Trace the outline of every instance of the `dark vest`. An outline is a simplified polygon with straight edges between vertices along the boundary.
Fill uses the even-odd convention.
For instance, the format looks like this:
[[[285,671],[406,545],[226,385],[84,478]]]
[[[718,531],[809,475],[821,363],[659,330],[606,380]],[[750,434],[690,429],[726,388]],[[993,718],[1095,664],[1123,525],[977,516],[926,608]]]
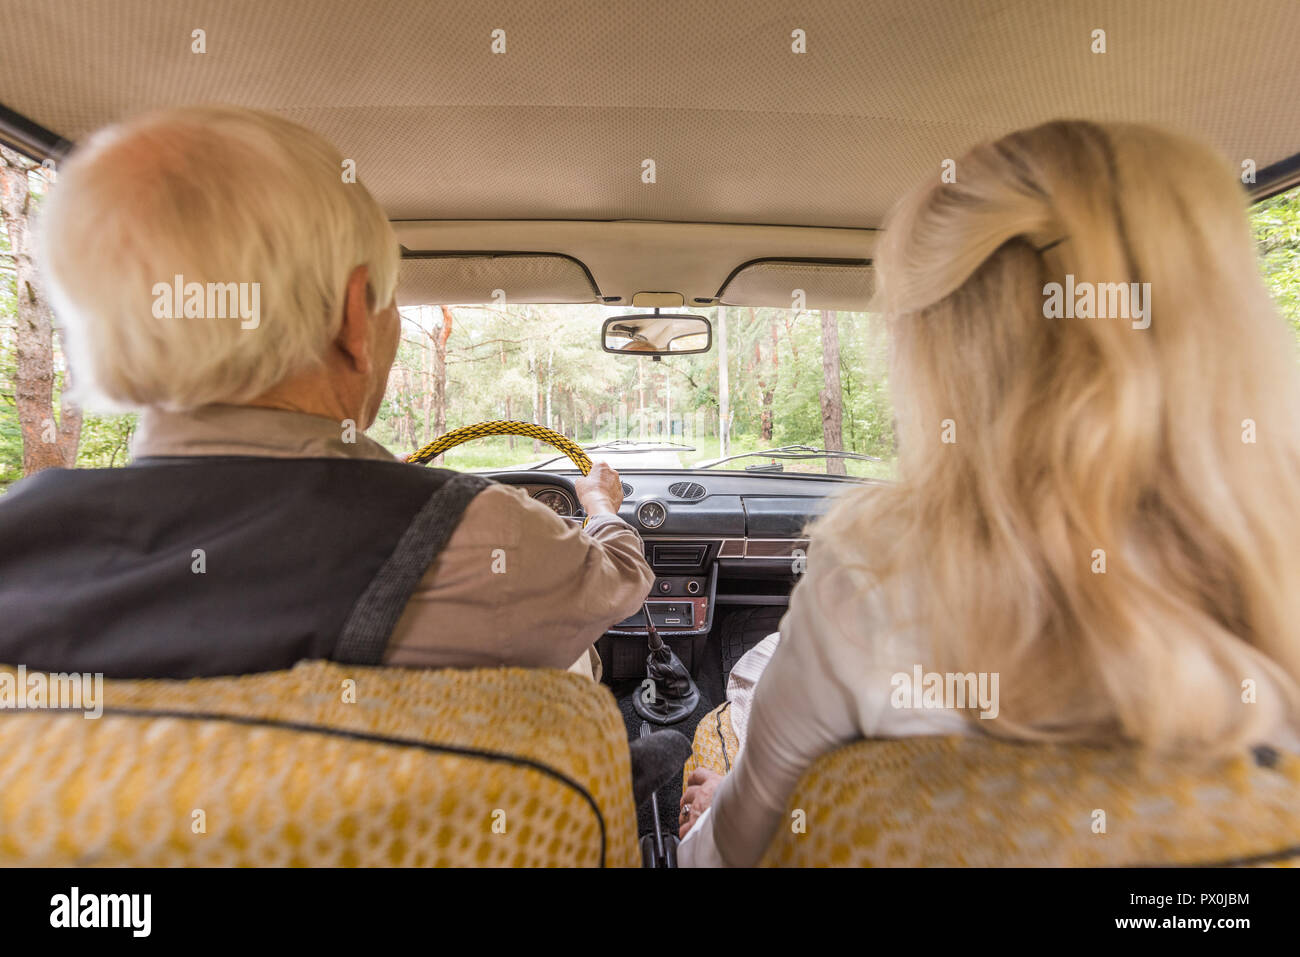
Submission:
[[[145,458],[126,468],[83,470],[49,469],[19,483],[0,499],[0,663],[47,671],[102,673],[109,678],[189,678],[281,670],[307,658],[377,665],[408,597],[453,532],[470,500],[489,482],[482,477],[394,462],[345,459],[279,459],[248,457]]]

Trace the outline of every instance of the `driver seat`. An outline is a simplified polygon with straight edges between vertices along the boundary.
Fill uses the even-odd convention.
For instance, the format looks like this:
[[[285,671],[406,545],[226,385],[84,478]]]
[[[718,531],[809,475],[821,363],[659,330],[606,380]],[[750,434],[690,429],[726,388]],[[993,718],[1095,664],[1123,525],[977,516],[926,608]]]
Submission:
[[[0,709],[0,866],[478,866],[640,866],[628,747],[621,715],[609,690],[575,674],[537,669],[432,670],[362,667],[310,660],[287,671],[184,681],[104,681],[102,718],[87,719],[78,711]],[[0,680],[15,681],[16,671],[0,665]]]

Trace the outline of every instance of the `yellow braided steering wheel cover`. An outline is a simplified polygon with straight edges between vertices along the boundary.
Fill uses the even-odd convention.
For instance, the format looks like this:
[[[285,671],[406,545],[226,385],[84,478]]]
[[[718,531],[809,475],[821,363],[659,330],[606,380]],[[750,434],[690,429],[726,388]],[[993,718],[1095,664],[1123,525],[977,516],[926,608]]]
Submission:
[[[548,428],[528,422],[499,420],[478,423],[447,432],[408,457],[407,463],[424,463],[456,446],[472,440],[495,435],[513,434],[533,438],[546,443],[566,455],[575,465],[582,475],[589,475],[593,463],[580,446],[562,434]]]

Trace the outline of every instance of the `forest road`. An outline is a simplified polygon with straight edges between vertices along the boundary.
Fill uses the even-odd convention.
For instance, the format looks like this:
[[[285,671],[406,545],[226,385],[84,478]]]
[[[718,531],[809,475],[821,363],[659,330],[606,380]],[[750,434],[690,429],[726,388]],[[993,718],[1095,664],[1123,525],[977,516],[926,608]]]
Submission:
[[[593,461],[603,461],[620,472],[632,469],[680,469],[684,467],[677,452],[669,450],[654,450],[623,453],[603,457],[598,451],[592,454]]]

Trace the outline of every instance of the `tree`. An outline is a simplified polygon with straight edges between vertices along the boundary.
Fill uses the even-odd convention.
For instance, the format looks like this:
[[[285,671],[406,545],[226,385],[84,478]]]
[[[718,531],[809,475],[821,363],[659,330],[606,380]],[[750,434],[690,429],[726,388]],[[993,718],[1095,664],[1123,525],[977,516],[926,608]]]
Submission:
[[[22,437],[22,468],[25,476],[50,467],[72,467],[75,463],[82,422],[81,412],[68,397],[66,388],[61,390],[57,423],[54,411],[56,371],[53,315],[48,301],[40,290],[33,248],[34,238],[30,222],[35,205],[29,177],[42,175],[40,166],[0,146],[0,218],[8,237],[9,255],[13,262],[16,298],[16,360],[14,399]]]
[[[730,420],[727,325],[726,324],[726,306],[720,304],[717,308],[719,380],[718,394],[719,412],[719,454],[723,458],[729,454]]]
[[[751,306],[748,311],[751,328],[753,332],[753,358],[752,369],[759,401],[760,411],[759,427],[760,437],[764,444],[770,444],[773,438],[775,421],[773,405],[776,387],[780,375],[779,336],[777,320],[771,316],[764,324],[760,312]]]
[[[821,310],[821,333],[824,386],[820,396],[824,448],[831,450],[843,449],[843,409],[840,368],[840,347],[837,316],[835,310]],[[826,461],[827,473],[841,475],[847,475],[845,459],[831,458]]]
[[[434,332],[429,332],[429,341],[433,343],[433,435],[440,436],[447,431],[447,339],[451,337],[452,314],[450,306],[442,306],[442,325]],[[425,429],[430,425],[426,416]]]

